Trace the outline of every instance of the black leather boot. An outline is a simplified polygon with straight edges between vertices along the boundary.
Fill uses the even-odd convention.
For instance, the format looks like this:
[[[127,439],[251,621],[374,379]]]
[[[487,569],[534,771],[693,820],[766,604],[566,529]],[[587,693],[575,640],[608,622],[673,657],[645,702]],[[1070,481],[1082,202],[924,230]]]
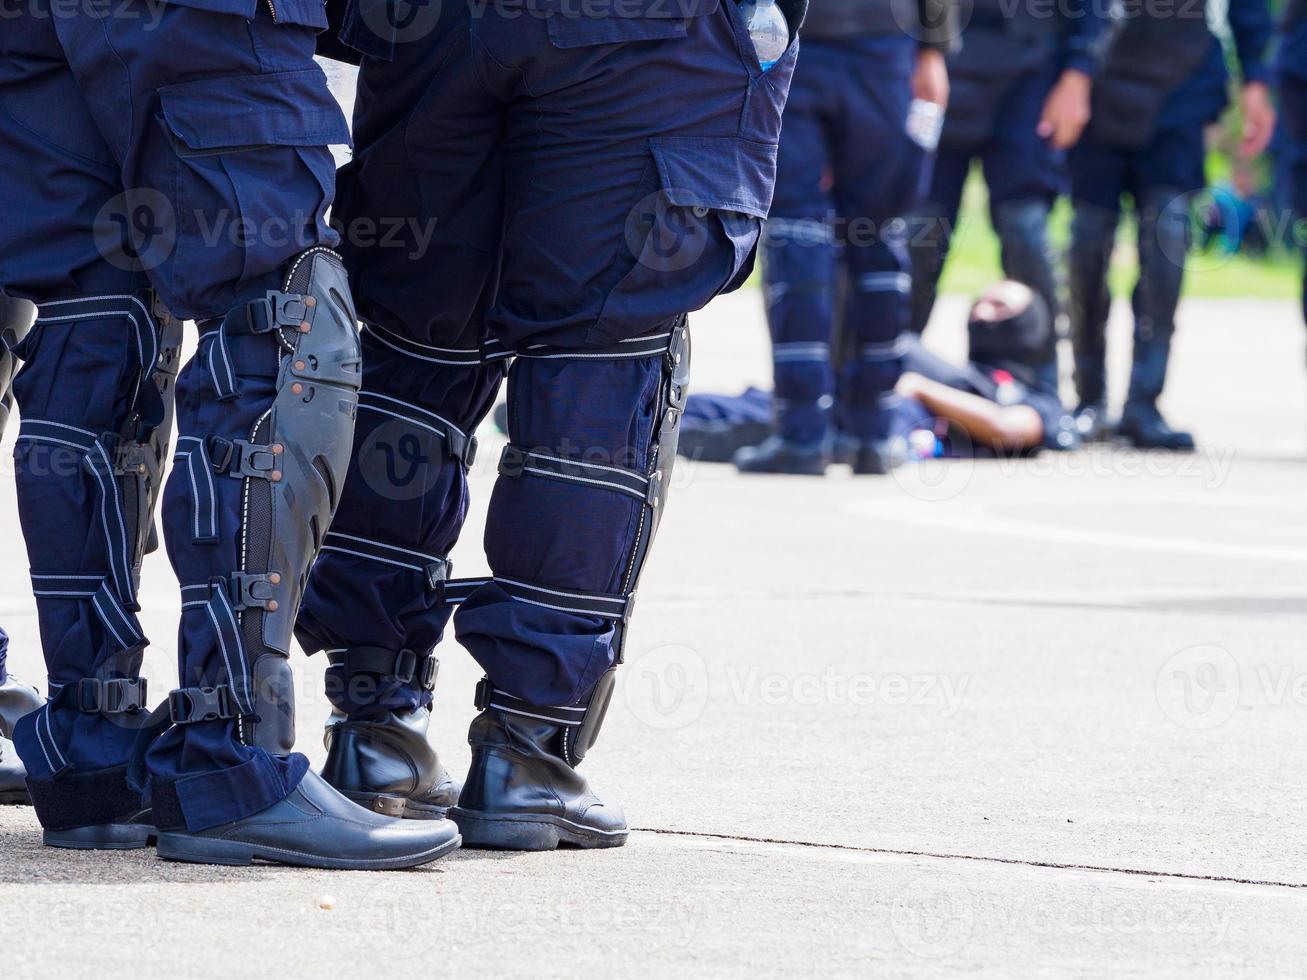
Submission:
[[[759,445],[742,448],[735,454],[734,462],[738,470],[744,473],[823,476],[830,462],[829,451],[824,443],[797,443],[773,434]]]
[[[1106,408],[1102,401],[1082,402],[1074,411],[1073,415],[1075,430],[1083,442],[1098,442],[1104,440],[1108,434],[1108,429]]]
[[[1191,433],[1172,429],[1160,413],[1155,404],[1139,402],[1127,404],[1117,428],[1117,434],[1123,440],[1140,449],[1154,449],[1175,452],[1193,452],[1197,446]]]
[[[481,712],[468,731],[473,760],[457,806],[449,814],[460,827],[466,847],[527,851],[553,850],[562,845],[589,848],[619,847],[626,842],[630,831],[620,808],[601,802],[575,768],[597,732],[611,689],[611,671],[592,700],[595,712],[584,707],[540,708],[497,691],[484,681],[477,695]]]
[[[46,700],[36,690],[20,682],[10,674],[4,683],[0,685],[0,737],[11,737],[15,726],[19,719],[43,706]]]
[[[31,804],[26,785],[26,772],[13,744],[6,738],[0,736],[0,805],[22,805]]]
[[[325,738],[329,752],[322,773],[324,779],[349,799],[372,811],[389,816],[425,820],[443,820],[459,799],[459,786],[440,762],[427,734],[431,715],[429,708],[423,708],[410,712],[388,712],[360,720],[342,718],[328,726]]]
[[[448,820],[404,821],[367,811],[346,799],[311,770],[287,799],[242,820],[199,832],[163,831],[158,836],[158,856],[169,860],[221,865],[244,866],[257,860],[289,865],[336,870],[397,870],[424,865],[457,849],[460,841],[457,827]]]
[[[903,437],[895,436],[882,440],[858,441],[848,459],[855,475],[888,475],[907,461],[908,452],[907,441]]]

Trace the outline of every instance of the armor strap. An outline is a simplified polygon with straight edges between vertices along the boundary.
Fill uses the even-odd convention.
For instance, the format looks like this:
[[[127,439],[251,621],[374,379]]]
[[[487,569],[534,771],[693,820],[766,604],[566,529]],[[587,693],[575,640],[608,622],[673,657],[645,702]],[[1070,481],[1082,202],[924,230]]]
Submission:
[[[475,705],[479,711],[496,710],[509,714],[547,722],[564,727],[581,727],[587,710],[586,706],[539,706],[515,697],[495,688],[489,678],[483,678],[476,687]]]
[[[499,465],[499,474],[514,480],[528,474],[547,479],[610,490],[630,496],[655,508],[661,506],[662,484],[658,474],[649,475],[627,468],[561,457],[538,450],[525,449],[511,444],[504,448]]]
[[[343,554],[408,570],[423,576],[427,589],[432,592],[440,592],[450,576],[453,566],[449,559],[337,531],[330,531],[325,536],[322,551]]]
[[[449,455],[460,462],[466,470],[475,462],[478,446],[477,438],[442,416],[421,407],[394,397],[364,390],[359,395],[359,410],[389,417],[411,426],[434,434],[442,440]]]
[[[136,615],[121,603],[109,577],[101,574],[35,573],[31,575],[34,596],[38,599],[77,599],[90,601],[107,635],[112,638],[120,653],[145,644],[144,634]]]
[[[516,697],[494,687],[489,678],[483,678],[477,686],[475,704],[479,711],[496,710],[506,714],[554,724],[563,729],[562,747],[565,760],[574,767],[582,761],[596,742],[605,719],[615,687],[616,668],[611,668],[599,679],[586,704],[575,706],[539,706]]]
[[[416,680],[424,690],[433,690],[437,679],[439,664],[438,660],[431,654],[422,655],[408,649],[397,651],[376,647],[355,647],[327,651],[328,660],[331,666],[343,668],[346,674],[351,676],[362,673],[370,673],[393,679],[406,686]]]

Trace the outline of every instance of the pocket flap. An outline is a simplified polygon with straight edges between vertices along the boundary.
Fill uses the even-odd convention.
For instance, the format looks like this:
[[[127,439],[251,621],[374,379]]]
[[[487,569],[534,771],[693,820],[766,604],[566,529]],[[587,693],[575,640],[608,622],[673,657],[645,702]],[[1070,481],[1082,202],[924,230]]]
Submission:
[[[659,170],[663,189],[671,203],[680,206],[739,212],[766,219],[771,206],[777,157],[776,146],[736,138],[686,137],[655,138],[651,143],[651,149]]]
[[[159,89],[164,118],[170,131],[188,147],[196,151],[217,150],[266,145],[291,146],[350,145],[351,137],[343,112],[329,91],[324,73],[316,67],[302,71],[198,80]]]

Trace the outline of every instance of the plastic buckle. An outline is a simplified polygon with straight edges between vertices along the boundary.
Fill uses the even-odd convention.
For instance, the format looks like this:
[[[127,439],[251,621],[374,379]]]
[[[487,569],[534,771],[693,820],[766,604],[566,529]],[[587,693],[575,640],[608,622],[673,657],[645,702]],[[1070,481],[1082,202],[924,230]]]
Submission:
[[[102,709],[105,713],[112,714],[132,713],[146,708],[148,683],[144,678],[114,680],[104,684],[104,690],[107,702]]]
[[[217,436],[208,436],[205,441],[205,446],[211,466],[215,473],[224,474],[231,472],[233,460],[237,451],[236,443]]]
[[[512,479],[520,478],[523,474],[526,465],[527,455],[525,451],[509,443],[503,449],[498,467],[499,475]]]
[[[235,609],[240,610],[254,608],[275,610],[275,587],[268,575],[257,575],[242,573],[235,573],[227,580],[215,580],[214,585],[225,586]]]
[[[417,675],[418,663],[418,657],[413,651],[405,649],[400,651],[396,657],[393,677],[402,684],[410,684]]]
[[[169,707],[171,720],[176,726],[236,717],[230,687],[223,686],[215,688],[192,688],[175,690],[169,694]]]
[[[479,439],[474,435],[468,437],[466,443],[462,458],[462,461],[465,467],[470,469],[474,464],[478,455],[479,449]]]
[[[479,711],[486,711],[490,706],[494,691],[493,685],[488,677],[483,677],[477,685],[475,690],[474,705]]]
[[[441,559],[426,567],[424,571],[426,577],[428,590],[433,593],[439,594],[443,600],[444,585],[451,577],[453,568],[452,561],[448,559]]]
[[[299,329],[302,323],[308,320],[309,309],[304,295],[279,292],[270,292],[267,297],[271,308],[273,326]]]
[[[429,655],[421,661],[419,682],[422,689],[430,691],[434,689],[439,669],[439,661],[435,656]]]
[[[100,680],[91,678],[84,678],[78,681],[77,692],[77,707],[79,711],[89,714],[100,713],[103,700],[103,685]]]

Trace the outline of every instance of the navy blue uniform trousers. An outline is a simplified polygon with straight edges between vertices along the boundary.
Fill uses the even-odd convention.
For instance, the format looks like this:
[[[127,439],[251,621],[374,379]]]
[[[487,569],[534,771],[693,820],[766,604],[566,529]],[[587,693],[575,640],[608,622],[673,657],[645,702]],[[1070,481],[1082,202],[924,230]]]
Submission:
[[[766,229],[764,272],[773,353],[778,432],[786,439],[809,443],[826,439],[836,425],[861,440],[887,437],[883,400],[891,396],[902,370],[898,339],[907,326],[911,287],[906,218],[915,208],[922,187],[925,153],[906,132],[917,45],[904,36],[870,36],[847,40],[807,40],[785,112],[773,216]],[[847,270],[847,296],[841,319],[848,355],[834,353],[837,300]],[[837,382],[835,363],[842,364]]]
[[[142,501],[126,449],[150,438],[163,419],[177,353],[163,338],[170,318],[213,318],[278,286],[287,260],[308,247],[337,242],[324,217],[332,201],[334,167],[328,144],[349,142],[347,126],[312,55],[325,12],[312,0],[249,2],[211,0],[213,9],[127,0],[109,10],[31,0],[0,29],[0,170],[0,288],[38,303],[39,320],[19,351],[25,363],[14,385],[23,421],[15,456],[20,506],[53,701],[20,724],[15,740],[32,779],[51,786],[61,806],[109,817],[120,793],[126,805],[125,769],[143,712],[105,713],[83,685],[137,678],[146,641],[137,618]],[[230,576],[237,567],[242,525],[240,483],[186,464],[206,436],[245,439],[272,401],[278,356],[273,337],[243,337],[219,359],[211,333],[177,383],[178,465],[164,495],[169,556],[183,584]],[[188,824],[196,830],[255,812],[285,796],[305,770],[303,758],[275,758],[240,741],[237,722],[217,720],[170,731],[150,752],[150,777],[174,785]],[[177,645],[183,686],[225,683],[239,674],[227,631],[214,622],[210,604],[185,601]],[[42,819],[78,820],[78,813],[42,813]]]
[[[308,652],[371,646],[428,659],[453,615],[457,637],[499,689],[537,705],[576,705],[617,660],[649,515],[645,493],[654,463],[670,335],[683,316],[746,280],[772,194],[780,117],[798,42],[770,72],[763,73],[734,3],[710,3],[690,18],[588,18],[528,11],[448,2],[420,37],[379,40],[359,7],[346,23],[344,38],[368,52],[361,69],[355,124],[356,156],[340,174],[338,216],[364,331],[365,369],[353,465],[332,531],[311,579],[296,634]],[[484,544],[492,575],[450,591],[447,560],[467,515],[471,434],[496,397],[508,359],[509,446],[491,500]],[[340,665],[328,671],[329,696],[338,710],[353,715],[420,705],[430,698],[419,678],[352,676]],[[358,241],[357,229],[392,228],[390,244]]]
[[[1066,154],[1051,147],[1037,132],[1045,102],[1061,71],[1060,60],[1053,51],[1044,65],[1016,76],[1000,92],[996,104],[985,107],[990,113],[988,130],[979,141],[942,145],[935,159],[927,199],[921,211],[925,225],[916,231],[913,244],[914,273],[913,328],[918,333],[926,328],[936,299],[937,287],[955,234],[965,185],[974,162],[980,161],[988,191],[991,221],[1001,242],[1004,274],[1027,284],[1043,297],[1055,314],[1058,306],[1052,265],[1047,253],[1046,224],[1049,211],[1066,185]]]

